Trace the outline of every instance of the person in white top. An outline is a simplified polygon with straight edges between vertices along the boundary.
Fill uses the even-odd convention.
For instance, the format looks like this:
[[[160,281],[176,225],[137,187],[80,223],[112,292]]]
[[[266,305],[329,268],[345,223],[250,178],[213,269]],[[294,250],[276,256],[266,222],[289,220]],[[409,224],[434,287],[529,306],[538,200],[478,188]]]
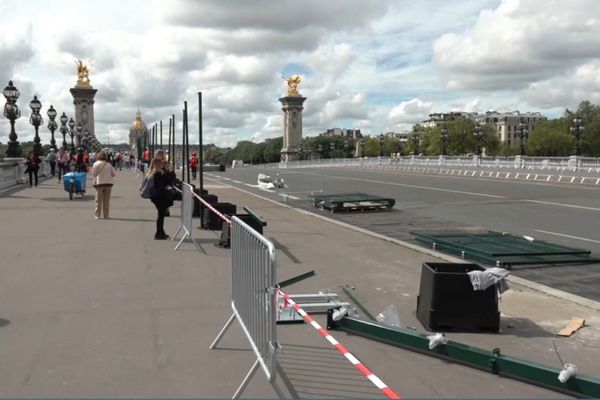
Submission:
[[[107,154],[102,150],[96,154],[96,160],[93,165],[92,170],[92,174],[94,178],[93,185],[96,190],[95,205],[95,219],[99,219],[102,213],[105,219],[109,219],[109,214],[110,196],[113,183],[113,179],[117,174],[117,173],[111,164],[107,160]]]

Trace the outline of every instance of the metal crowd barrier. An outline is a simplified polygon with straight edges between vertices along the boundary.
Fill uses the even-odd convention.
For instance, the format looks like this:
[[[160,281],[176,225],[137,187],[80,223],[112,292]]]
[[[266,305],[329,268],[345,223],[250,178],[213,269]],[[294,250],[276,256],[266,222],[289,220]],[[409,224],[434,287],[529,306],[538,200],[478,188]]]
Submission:
[[[192,226],[193,206],[194,208],[193,199],[193,186],[187,183],[183,182],[182,185],[182,190],[177,189],[179,188],[174,187],[174,189],[182,193],[181,210],[181,225],[180,227],[171,240],[175,240],[178,235],[183,229],[184,233],[174,249],[177,250],[186,238],[192,241],[197,248],[198,246],[192,238]]]
[[[234,216],[231,220],[232,293],[231,305],[233,313],[209,348],[214,350],[233,322],[237,319],[250,344],[257,359],[252,366],[233,396],[233,398],[239,398],[252,377],[260,366],[280,398],[285,398],[284,394],[275,382],[276,372],[279,368],[277,361],[277,353],[279,346],[277,341],[276,318],[276,295],[277,291],[275,247],[273,243],[258,233],[240,219]]]

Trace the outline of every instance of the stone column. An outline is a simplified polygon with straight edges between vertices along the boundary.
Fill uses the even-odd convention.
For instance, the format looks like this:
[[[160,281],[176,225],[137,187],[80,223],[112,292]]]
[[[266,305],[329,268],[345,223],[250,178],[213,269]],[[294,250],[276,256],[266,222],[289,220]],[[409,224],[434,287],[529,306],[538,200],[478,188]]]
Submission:
[[[302,136],[302,116],[303,104],[307,97],[297,96],[287,96],[279,99],[282,104],[282,108],[284,121],[283,146],[281,152],[281,162],[286,163],[289,161],[299,160],[300,156],[299,153]]]
[[[90,86],[77,85],[69,90],[74,98],[75,112],[75,120],[76,124],[81,124],[83,128],[81,132],[81,136],[87,131],[91,137],[90,141],[95,148],[99,143],[95,136],[94,109],[93,107],[95,102],[94,99],[97,89],[95,89]],[[82,145],[82,138],[76,131],[75,142],[76,148]],[[94,150],[100,150],[98,149],[94,148]]]

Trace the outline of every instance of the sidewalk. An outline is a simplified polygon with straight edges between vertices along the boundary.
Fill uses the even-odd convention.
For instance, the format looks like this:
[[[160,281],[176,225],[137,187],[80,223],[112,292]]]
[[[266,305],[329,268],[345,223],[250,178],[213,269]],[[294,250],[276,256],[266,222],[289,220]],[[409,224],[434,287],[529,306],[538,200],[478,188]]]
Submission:
[[[93,187],[85,198],[69,201],[67,194],[55,180],[44,181],[37,189],[26,189],[0,197],[0,241],[5,258],[0,269],[0,397],[31,397],[230,398],[252,364],[255,358],[237,323],[232,326],[216,351],[207,348],[230,315],[230,251],[213,246],[220,232],[192,231],[203,253],[186,241],[177,252],[172,241],[153,241],[155,208],[136,194],[140,179],[132,172],[120,172],[113,190],[110,220],[93,220]],[[415,315],[421,264],[433,257],[328,222],[206,180],[205,188],[221,200],[248,207],[266,219],[265,235],[277,245],[278,281],[315,269],[317,275],[288,288],[289,293],[313,293],[326,287],[343,296],[340,285],[355,287],[353,293],[374,315],[390,304],[396,305],[402,323],[423,330]],[[449,334],[450,339],[486,348],[500,347],[505,353],[556,367],[560,366],[552,345],[555,341],[563,361],[576,363],[581,374],[597,375],[600,352],[596,347],[600,334],[600,320],[596,311],[513,284],[502,300],[502,334]],[[565,397],[553,392],[338,332],[331,333],[402,397]],[[284,371],[301,397],[382,397],[381,393],[310,327],[303,325],[278,326],[279,340],[283,347],[280,359]],[[259,369],[243,397],[276,397],[274,392]],[[554,336],[574,316],[584,316],[588,325],[568,339]],[[165,222],[167,233],[173,235],[179,227],[178,202]],[[318,315],[316,321],[325,326],[325,317]]]

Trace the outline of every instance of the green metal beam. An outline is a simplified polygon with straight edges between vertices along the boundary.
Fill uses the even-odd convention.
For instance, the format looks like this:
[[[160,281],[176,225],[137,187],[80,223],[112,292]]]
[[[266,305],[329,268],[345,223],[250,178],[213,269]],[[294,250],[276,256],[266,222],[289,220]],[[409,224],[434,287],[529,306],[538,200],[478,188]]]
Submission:
[[[368,318],[372,321],[376,321],[376,319],[359,301],[352,295],[350,291],[343,287],[342,288],[343,291],[348,297],[365,315]]]
[[[333,310],[328,310],[327,329],[335,329],[344,331],[435,357],[452,361],[492,373],[523,381],[563,393],[574,395],[579,397],[600,398],[600,379],[581,375],[573,377],[563,384],[558,379],[559,369],[546,366],[510,356],[501,354],[500,349],[487,350],[451,341],[444,345],[440,345],[430,351],[429,346],[429,340],[426,335],[409,329],[392,327],[374,322],[346,316],[338,321],[333,321],[332,316]]]
[[[278,283],[278,287],[282,288],[293,284],[313,276],[314,276],[316,271],[312,270],[311,271],[301,274],[286,280],[282,281]]]

